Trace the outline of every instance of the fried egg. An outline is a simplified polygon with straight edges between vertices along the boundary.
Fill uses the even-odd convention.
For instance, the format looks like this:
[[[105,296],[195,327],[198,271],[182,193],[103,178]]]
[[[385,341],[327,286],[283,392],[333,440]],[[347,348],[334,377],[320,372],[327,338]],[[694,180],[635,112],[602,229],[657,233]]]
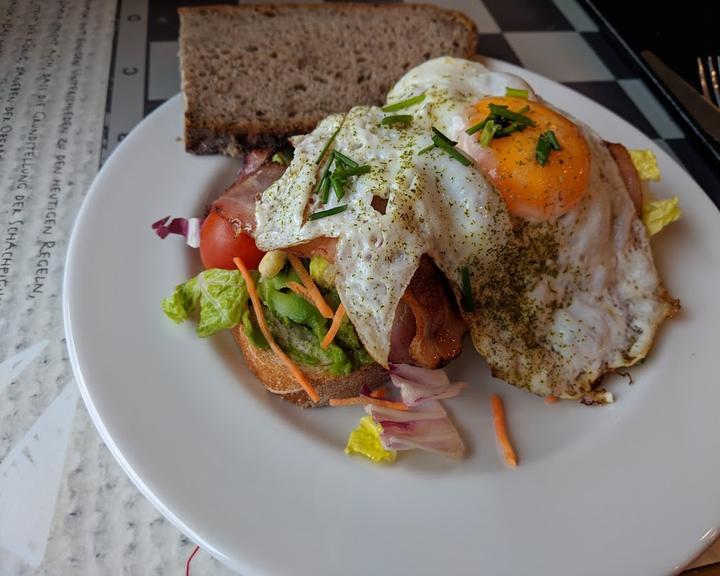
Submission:
[[[620,174],[604,143],[593,131],[539,99],[522,78],[488,70],[479,63],[440,57],[410,70],[388,93],[388,103],[396,103],[423,94],[425,99],[401,113],[413,115],[410,124],[382,123],[387,115],[381,108],[363,106],[324,119],[311,134],[297,138],[294,158],[283,177],[265,191],[256,208],[256,242],[262,250],[281,249],[322,237],[338,238],[336,289],[368,353],[386,367],[395,310],[423,254],[428,254],[447,277],[459,302],[463,304],[463,275],[468,276],[473,306],[463,309],[475,346],[497,377],[541,395],[605,402],[612,397],[596,386],[604,373],[636,362],[647,354],[658,325],[674,308],[657,275],[644,226],[637,217]],[[349,179],[341,199],[333,193],[324,204],[316,188],[326,160],[320,159],[327,145],[370,169],[369,173]],[[466,130],[487,116],[491,103],[517,112],[525,108],[534,125],[483,146]],[[542,166],[534,157],[539,136],[552,129],[561,145]],[[433,147],[433,127],[452,139],[468,161],[461,162],[441,148]],[[314,213],[344,206],[343,211],[318,219],[309,218]],[[528,99],[507,97],[508,88],[526,91]],[[375,209],[377,197],[388,201],[384,213]]]

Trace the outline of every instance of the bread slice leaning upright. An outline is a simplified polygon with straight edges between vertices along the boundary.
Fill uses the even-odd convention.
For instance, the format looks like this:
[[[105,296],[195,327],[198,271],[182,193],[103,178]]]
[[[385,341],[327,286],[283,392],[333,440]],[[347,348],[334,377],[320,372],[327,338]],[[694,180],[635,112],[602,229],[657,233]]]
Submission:
[[[382,5],[328,3],[310,4],[219,6],[180,8],[180,60],[185,109],[185,144],[188,151],[198,154],[221,154],[239,157],[252,148],[281,146],[289,135],[309,132],[326,115],[349,110],[354,105],[382,105],[389,89],[407,70],[429,59],[446,55],[469,59],[475,52],[477,33],[474,23],[461,13],[423,4],[388,4]]]

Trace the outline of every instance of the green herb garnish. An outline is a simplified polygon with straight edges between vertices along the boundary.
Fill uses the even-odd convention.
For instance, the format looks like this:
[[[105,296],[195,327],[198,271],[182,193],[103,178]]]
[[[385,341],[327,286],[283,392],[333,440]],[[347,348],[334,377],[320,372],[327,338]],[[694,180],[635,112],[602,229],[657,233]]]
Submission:
[[[536,146],[535,155],[536,160],[542,167],[547,163],[552,150],[558,151],[562,149],[553,131],[547,131],[540,135]]]
[[[557,151],[561,151],[561,147],[558,141],[556,136],[552,130],[551,130],[544,133],[553,150]]]
[[[523,131],[527,126],[513,122],[504,127],[499,129],[495,134],[495,138],[500,138],[508,136],[515,132]]]
[[[528,90],[522,89],[517,89],[509,87],[506,87],[506,96],[527,99],[529,95]]]
[[[343,184],[337,177],[335,173],[329,177],[330,183],[337,198],[339,200],[343,198],[345,193],[344,191]]]
[[[360,166],[358,163],[339,151],[333,150],[319,180],[315,188],[314,193],[320,196],[322,203],[327,203],[329,198],[330,188],[334,191],[338,199],[344,198],[344,188],[347,178],[369,173],[371,170],[370,166]]]
[[[330,173],[331,166],[333,162],[333,156],[331,156],[322,173],[319,180],[317,182],[315,189],[313,193],[316,194],[321,194],[322,187],[328,178]]]
[[[327,203],[329,198],[330,184],[330,177],[326,174],[321,181],[321,184],[319,190],[319,194],[321,198],[323,204]]]
[[[457,143],[449,138],[436,128],[432,127],[433,134],[434,134],[433,138],[437,137],[438,138],[446,143],[451,146],[455,146]]]
[[[412,97],[400,102],[384,106],[382,109],[383,112],[394,112],[408,108],[420,103],[425,99],[425,94],[424,92],[414,97]]]
[[[308,218],[308,220],[316,220],[337,214],[342,212],[347,209],[347,205],[341,205],[329,209],[311,214]]]
[[[489,116],[484,119],[476,124],[465,130],[468,135],[471,135],[483,129],[488,121],[492,118]]]
[[[495,124],[494,120],[488,120],[485,124],[482,131],[479,141],[480,145],[484,147],[488,147],[495,134],[501,129],[500,125]]]
[[[493,104],[491,103],[489,107],[491,114],[497,117],[503,118],[519,124],[530,126],[535,126],[535,122],[530,118],[524,114],[526,108],[518,112],[514,112],[508,109],[506,106]]]
[[[467,158],[455,148],[456,142],[450,139],[433,126],[433,134],[432,139],[435,146],[442,149],[444,151],[457,161],[466,166],[470,165],[471,161]]]
[[[334,131],[330,138],[326,143],[316,161],[315,160],[316,165],[319,165],[324,157],[327,151],[332,144],[340,130],[343,124],[342,121],[339,127]]]
[[[353,167],[347,168],[337,168],[332,176],[338,179],[343,180],[352,176],[356,176],[369,173],[371,171],[371,167],[369,165],[357,166]]]
[[[539,138],[536,145],[535,156],[536,161],[542,166],[543,166],[547,163],[551,149],[550,145],[548,141],[542,134]]]
[[[462,297],[463,307],[466,311],[471,312],[475,310],[475,308],[470,281],[470,275],[469,271],[467,267],[462,267],[460,270],[462,282]]]
[[[358,167],[358,163],[353,160],[347,156],[337,150],[336,149],[333,153],[335,160],[344,166],[354,168]]]
[[[421,155],[426,153],[437,147],[436,146],[435,143],[432,144],[426,147],[419,151],[418,155]]]
[[[413,118],[412,115],[390,115],[392,116],[387,116],[382,119],[381,124],[382,125],[402,124],[406,126],[410,124]]]
[[[509,110],[507,106],[503,105],[489,104],[490,112],[486,118],[467,129],[466,133],[470,135],[482,130],[479,142],[482,146],[488,146],[493,138],[500,138],[508,136],[515,132],[522,131],[529,126],[534,126],[535,122],[524,114],[529,110],[529,106],[525,106],[516,112]]]

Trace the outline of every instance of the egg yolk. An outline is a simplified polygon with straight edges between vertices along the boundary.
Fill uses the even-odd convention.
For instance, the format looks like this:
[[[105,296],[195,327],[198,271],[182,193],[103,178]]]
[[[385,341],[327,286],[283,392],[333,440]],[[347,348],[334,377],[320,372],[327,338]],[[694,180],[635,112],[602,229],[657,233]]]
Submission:
[[[590,157],[588,145],[579,128],[565,117],[537,102],[511,97],[489,97],[475,103],[467,125],[472,126],[484,120],[490,113],[489,104],[507,106],[510,111],[519,112],[525,105],[530,108],[522,114],[533,120],[535,125],[499,138],[493,138],[487,148],[474,147],[476,152],[472,155],[479,166],[494,183],[505,202],[510,213],[528,219],[538,221],[556,218],[567,212],[579,201],[586,189],[589,175]],[[547,162],[542,166],[536,159],[536,149],[540,136],[547,131],[553,131],[561,148],[550,152]],[[480,136],[479,132],[471,136],[478,141]]]

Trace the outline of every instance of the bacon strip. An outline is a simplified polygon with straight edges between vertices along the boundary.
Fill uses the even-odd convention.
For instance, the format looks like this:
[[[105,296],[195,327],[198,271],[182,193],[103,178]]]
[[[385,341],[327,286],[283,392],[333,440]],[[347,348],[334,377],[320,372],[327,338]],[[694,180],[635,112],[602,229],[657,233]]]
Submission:
[[[274,182],[280,178],[287,167],[277,163],[266,161],[259,166],[256,166],[258,160],[246,161],[245,167],[239,173],[235,180],[211,206],[210,210],[218,213],[229,221],[232,225],[236,235],[242,232],[253,234],[255,227],[255,203],[260,194]],[[248,171],[249,167],[254,167],[254,171]]]
[[[613,157],[618,167],[630,197],[636,209],[638,216],[642,216],[642,189],[640,179],[636,169],[628,152],[623,144],[606,142],[606,146]]]
[[[413,364],[427,368],[436,368],[444,365],[459,355],[462,349],[462,340],[467,328],[459,313],[456,301],[444,276],[429,257],[423,255],[418,268],[401,300],[409,308],[414,319],[414,335],[410,342],[408,351]],[[397,363],[396,356],[405,356],[404,349],[395,350],[393,341],[391,345],[390,360]],[[400,338],[400,329],[396,332],[394,324],[392,334]],[[401,341],[406,340],[407,336],[402,336]]]

